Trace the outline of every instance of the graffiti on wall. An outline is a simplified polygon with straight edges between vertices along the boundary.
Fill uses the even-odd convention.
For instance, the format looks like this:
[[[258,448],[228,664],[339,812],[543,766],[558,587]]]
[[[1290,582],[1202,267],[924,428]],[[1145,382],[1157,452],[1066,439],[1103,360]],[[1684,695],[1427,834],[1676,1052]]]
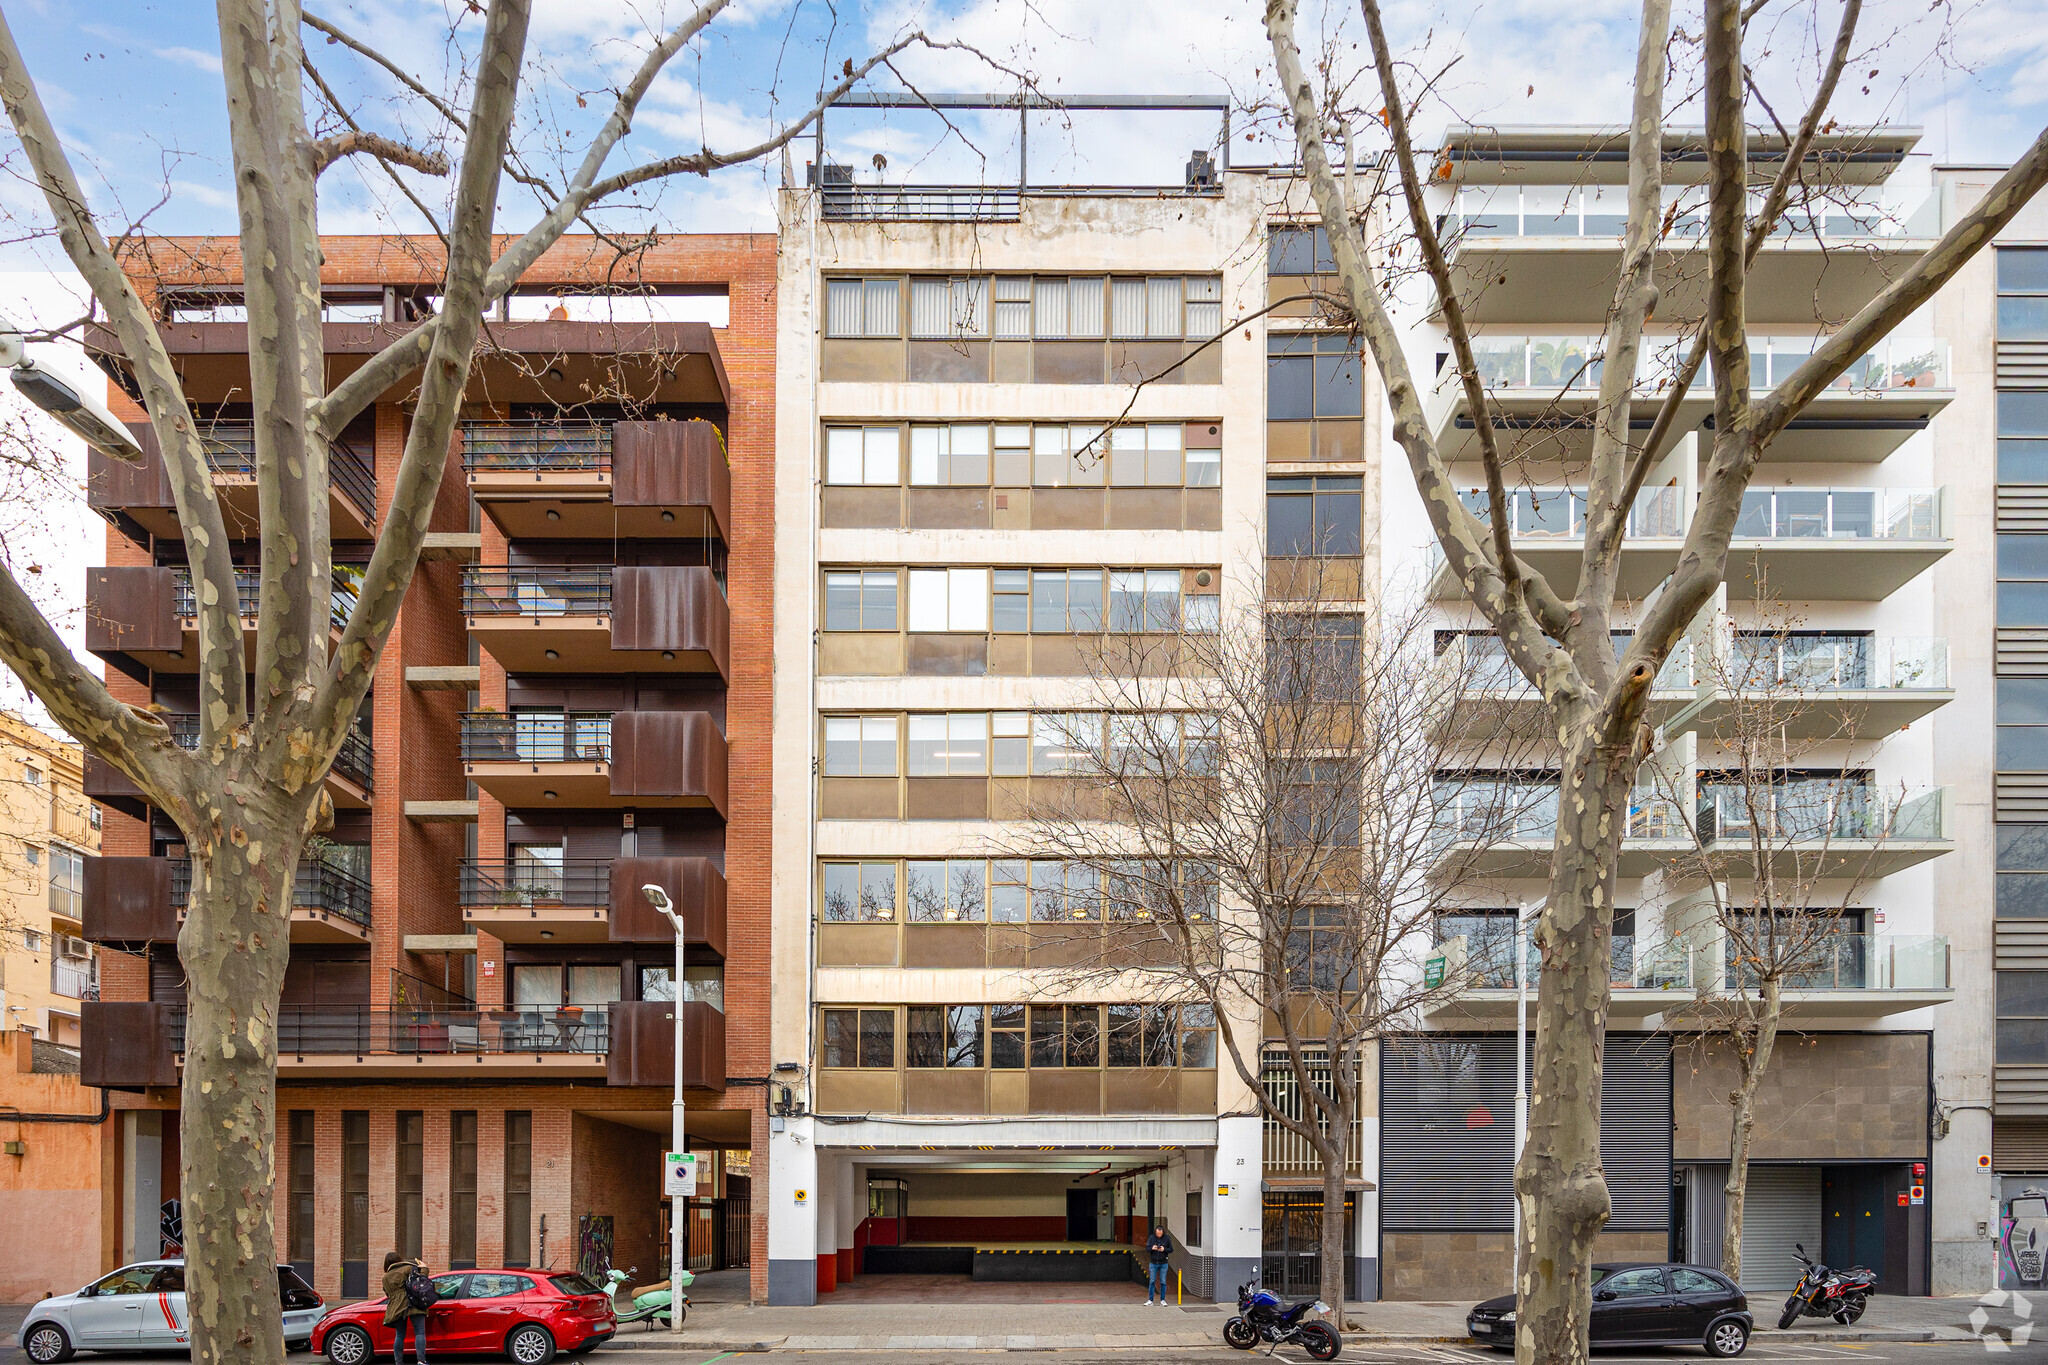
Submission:
[[[614,1219],[612,1215],[583,1214],[579,1221],[578,1271],[594,1282],[601,1282],[611,1269],[614,1246]]]

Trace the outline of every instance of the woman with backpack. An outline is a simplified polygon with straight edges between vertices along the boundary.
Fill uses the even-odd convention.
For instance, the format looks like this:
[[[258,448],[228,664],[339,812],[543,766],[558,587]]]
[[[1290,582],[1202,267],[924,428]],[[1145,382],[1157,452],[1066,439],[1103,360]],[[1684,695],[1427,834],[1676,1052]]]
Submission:
[[[423,1260],[405,1258],[393,1250],[385,1258],[382,1284],[386,1299],[384,1322],[394,1328],[394,1365],[403,1365],[407,1323],[412,1326],[415,1365],[426,1365],[425,1344],[429,1309],[435,1301],[435,1292]]]

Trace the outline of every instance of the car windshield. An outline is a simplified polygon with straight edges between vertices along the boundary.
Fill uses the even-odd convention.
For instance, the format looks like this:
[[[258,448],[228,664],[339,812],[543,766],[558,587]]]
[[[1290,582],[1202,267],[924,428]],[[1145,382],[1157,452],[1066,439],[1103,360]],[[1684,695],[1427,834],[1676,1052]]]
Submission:
[[[566,1295],[589,1295],[602,1294],[602,1290],[590,1280],[580,1274],[570,1273],[551,1276],[549,1282]]]

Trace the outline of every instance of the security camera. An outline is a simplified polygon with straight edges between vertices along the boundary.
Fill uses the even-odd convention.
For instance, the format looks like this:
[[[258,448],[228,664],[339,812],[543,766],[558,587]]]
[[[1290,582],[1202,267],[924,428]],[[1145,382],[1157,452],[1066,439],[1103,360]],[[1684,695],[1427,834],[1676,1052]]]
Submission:
[[[0,364],[10,367],[15,390],[84,440],[88,446],[109,457],[135,466],[143,463],[143,451],[120,420],[90,393],[82,393],[26,356],[21,334],[11,324],[0,318]]]

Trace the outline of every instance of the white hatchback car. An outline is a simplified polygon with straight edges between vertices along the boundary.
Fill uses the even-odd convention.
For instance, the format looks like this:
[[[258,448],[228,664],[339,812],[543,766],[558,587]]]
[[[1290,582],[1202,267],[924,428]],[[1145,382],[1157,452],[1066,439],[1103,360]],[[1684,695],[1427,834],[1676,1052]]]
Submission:
[[[22,1321],[16,1340],[34,1365],[58,1365],[79,1349],[106,1351],[190,1347],[183,1260],[169,1259],[128,1265],[71,1294],[54,1296],[36,1303]],[[277,1266],[285,1341],[289,1349],[306,1349],[315,1325],[328,1312],[323,1299],[288,1265]]]

